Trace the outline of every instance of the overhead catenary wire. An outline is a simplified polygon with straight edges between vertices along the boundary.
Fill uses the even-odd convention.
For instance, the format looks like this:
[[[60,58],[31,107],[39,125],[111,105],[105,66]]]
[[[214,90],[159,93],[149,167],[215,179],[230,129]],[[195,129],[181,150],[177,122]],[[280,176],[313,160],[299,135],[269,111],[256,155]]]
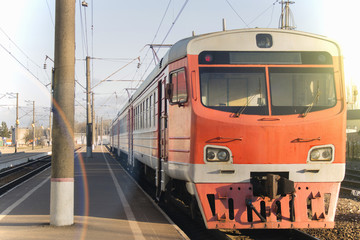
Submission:
[[[172,1],[173,0],[169,0],[169,1],[166,8],[161,20],[158,27],[156,32],[151,42],[151,44],[153,44],[161,27],[167,13],[169,8]],[[137,69],[136,70],[133,76],[133,80],[134,79],[143,63],[147,57],[150,50],[150,48],[148,48],[143,59],[143,61],[140,61],[140,62]],[[141,79],[142,79],[146,72],[149,67],[148,66],[145,72],[142,76]],[[152,62],[150,62],[149,66],[150,66]],[[131,85],[132,87],[132,82]]]
[[[173,28],[175,24],[179,18],[186,6],[189,0],[186,0],[178,13],[176,17],[172,23],[168,31],[162,41],[160,45],[163,45],[168,36]],[[145,71],[141,78],[142,80],[144,77],[151,65],[154,60],[155,59],[153,59],[148,66]],[[138,83],[136,87],[138,87],[139,83]],[[160,48],[159,48],[157,52],[158,52]]]
[[[92,59],[93,59],[94,53],[94,14],[93,10],[94,12],[94,7],[93,0],[91,0],[91,79],[94,79],[94,63]]]
[[[12,57],[32,76],[37,80],[45,87],[46,87],[46,83],[45,85],[32,71],[28,68],[19,60],[7,49],[0,43],[0,46]]]
[[[55,26],[51,11],[48,1],[49,0],[46,0],[46,2],[48,9],[51,21],[54,28],[55,28]]]
[[[241,20],[246,26],[247,28],[251,28],[249,26],[243,19],[239,14],[228,0],[226,0],[226,1],[231,8],[235,13]]]
[[[114,75],[126,67],[132,63],[136,60],[139,60],[139,57],[134,58],[132,61],[131,61],[125,65],[121,67],[114,72],[104,79],[102,80],[98,83],[91,88],[94,89],[96,87],[100,84],[107,80]]]
[[[169,2],[166,8],[161,20],[157,30],[152,40],[150,45],[152,45],[154,42],[160,29],[163,22],[168,11],[170,5],[172,1],[173,0],[169,0]],[[144,59],[146,59],[147,55],[150,50],[150,49],[149,47],[145,55]]]
[[[267,26],[268,29],[269,27],[270,26],[272,22],[273,16],[275,5],[276,2],[278,2],[278,0],[277,1],[273,3],[272,12],[271,13],[271,17],[268,25]]]
[[[275,4],[280,0],[277,0],[274,2],[263,11],[251,21],[247,24],[250,25],[263,15],[271,8],[274,9]],[[271,21],[270,22],[271,24]]]
[[[0,27],[0,30],[8,39],[23,55],[36,66],[41,69],[41,67],[33,60],[15,43],[4,30]]]
[[[81,32],[82,47],[83,53],[83,57],[84,59],[86,55],[87,57],[87,54],[86,47],[88,43],[87,42],[87,38],[85,34],[83,19],[82,12],[82,5],[80,0],[79,3],[80,18]],[[85,27],[86,29],[86,26]]]

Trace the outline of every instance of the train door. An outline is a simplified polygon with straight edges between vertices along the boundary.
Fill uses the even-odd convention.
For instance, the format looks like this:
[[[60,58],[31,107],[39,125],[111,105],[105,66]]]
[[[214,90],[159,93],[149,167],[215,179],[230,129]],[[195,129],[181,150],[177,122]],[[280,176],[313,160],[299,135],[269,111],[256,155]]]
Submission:
[[[166,77],[158,82],[158,120],[157,118],[158,124],[158,159],[156,171],[156,184],[157,188],[156,192],[157,200],[159,200],[162,191],[165,191],[165,177],[163,167],[164,164],[167,160],[167,153],[168,131],[168,105],[165,96],[165,91]]]
[[[128,164],[132,166],[132,167],[134,166],[133,151],[133,109],[131,106],[128,111],[127,123],[128,141]]]

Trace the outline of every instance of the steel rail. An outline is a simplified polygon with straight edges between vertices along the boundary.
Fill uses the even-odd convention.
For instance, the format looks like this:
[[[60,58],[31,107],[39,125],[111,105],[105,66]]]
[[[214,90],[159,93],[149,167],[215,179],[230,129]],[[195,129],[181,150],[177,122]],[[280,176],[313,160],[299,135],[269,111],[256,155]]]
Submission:
[[[32,177],[46,169],[51,166],[51,162],[48,162],[46,163],[40,167],[14,180],[0,187],[0,196],[16,186]]]

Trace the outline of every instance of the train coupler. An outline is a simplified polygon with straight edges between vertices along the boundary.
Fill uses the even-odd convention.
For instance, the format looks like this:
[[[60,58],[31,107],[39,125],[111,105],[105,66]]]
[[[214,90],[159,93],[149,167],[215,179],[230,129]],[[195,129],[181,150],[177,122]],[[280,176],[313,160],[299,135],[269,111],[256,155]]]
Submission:
[[[255,196],[264,197],[268,197],[271,199],[275,199],[281,196],[285,196],[288,194],[292,194],[295,190],[294,186],[294,182],[283,176],[283,174],[263,173],[253,173],[250,181],[253,186],[253,195]]]

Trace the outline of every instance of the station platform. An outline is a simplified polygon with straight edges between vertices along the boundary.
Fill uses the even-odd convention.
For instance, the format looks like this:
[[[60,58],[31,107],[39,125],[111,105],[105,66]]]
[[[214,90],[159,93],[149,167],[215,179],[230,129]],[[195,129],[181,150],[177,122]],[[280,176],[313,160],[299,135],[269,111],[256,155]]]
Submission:
[[[61,239],[82,239],[86,240],[109,239],[189,239],[186,235],[162,213],[162,212],[144,193],[113,157],[109,153],[105,147],[99,146],[94,150],[92,158],[86,158],[86,151],[75,154],[75,188],[74,225],[66,227],[55,227],[50,225],[50,168],[0,197],[0,240],[37,239],[50,239],[54,240]]]
[[[10,148],[2,148],[0,151],[2,152],[0,158],[0,170],[10,167],[25,163],[31,160],[37,159],[44,156],[51,155],[51,151],[52,151],[51,147],[37,148],[33,150],[31,148],[23,149],[22,150],[24,151],[20,151],[16,153],[12,152],[14,151],[13,149],[9,147]]]

